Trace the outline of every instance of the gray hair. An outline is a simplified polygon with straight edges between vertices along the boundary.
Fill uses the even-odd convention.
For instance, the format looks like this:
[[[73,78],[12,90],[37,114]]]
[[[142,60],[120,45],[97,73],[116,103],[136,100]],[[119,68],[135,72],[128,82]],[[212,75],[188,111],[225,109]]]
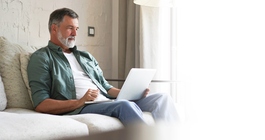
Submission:
[[[61,23],[61,21],[62,23],[65,15],[66,15],[72,18],[77,18],[77,20],[79,16],[72,10],[68,8],[60,8],[62,9],[58,9],[51,13],[50,16],[48,26],[50,34],[51,32],[51,28],[52,24],[56,24],[59,28]]]

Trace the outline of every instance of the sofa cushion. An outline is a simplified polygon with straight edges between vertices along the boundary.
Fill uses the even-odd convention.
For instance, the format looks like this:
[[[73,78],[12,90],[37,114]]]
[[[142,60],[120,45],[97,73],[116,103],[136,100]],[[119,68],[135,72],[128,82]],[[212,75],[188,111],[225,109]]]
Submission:
[[[143,112],[143,116],[145,120],[148,125],[154,125],[155,123],[155,121],[151,113],[149,112]]]
[[[6,108],[7,102],[6,95],[5,94],[4,87],[1,77],[1,73],[0,75],[0,111],[4,110]]]
[[[23,52],[34,52],[36,48],[32,47],[23,46],[25,47],[23,47],[17,44],[10,43],[6,38],[2,37],[0,37],[0,71],[2,78],[2,80],[4,84],[7,101],[7,108],[17,107],[29,109],[33,109],[33,106],[30,100],[28,92],[23,80],[22,77],[20,69],[20,53]]]
[[[0,123],[1,125],[0,130],[1,136],[0,134],[0,139],[55,139],[63,139],[71,137],[83,136],[88,135],[88,130],[86,125],[73,119],[61,116],[54,115],[42,114],[38,113],[34,114],[33,113],[27,114],[3,112],[0,112]]]
[[[37,111],[27,109],[19,108],[7,108],[9,109],[5,109],[4,112],[14,113],[21,114],[42,114],[44,113],[35,112]]]
[[[94,114],[88,113],[90,114],[86,114],[70,115],[66,115],[64,116],[69,117],[85,124],[86,124],[89,130],[90,135],[91,134],[108,131],[120,129],[124,127],[122,123],[116,118],[103,115],[98,114]]]
[[[110,131],[124,128],[123,124],[121,123],[119,119],[112,117],[107,116],[98,114],[94,114],[91,113],[87,114],[82,114],[74,115],[68,116],[70,115],[64,115],[86,124],[88,127],[90,134],[94,134],[96,133]],[[151,114],[152,113],[146,112],[143,113],[144,117],[144,118],[148,125],[154,125],[155,123],[153,118]]]

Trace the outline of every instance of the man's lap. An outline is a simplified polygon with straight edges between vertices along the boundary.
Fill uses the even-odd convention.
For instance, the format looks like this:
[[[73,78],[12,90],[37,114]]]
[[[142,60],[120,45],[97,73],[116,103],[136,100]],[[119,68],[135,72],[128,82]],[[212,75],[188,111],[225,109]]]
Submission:
[[[134,106],[136,105],[132,105],[135,103],[125,100],[119,100],[121,101],[107,102],[91,104],[85,106],[80,113],[80,114],[87,113],[93,113],[105,115],[112,116],[113,113],[116,113],[114,112],[116,108],[118,108],[122,106],[128,105],[129,106]]]
[[[160,98],[165,95],[164,94],[156,93],[155,94],[151,94],[146,97],[141,99],[137,101],[119,100],[120,101],[108,102],[98,103],[86,105],[82,111],[81,110],[80,114],[87,113],[94,113],[106,115],[110,116],[114,108],[121,106],[122,106],[125,104],[129,104],[134,107],[135,105],[136,104],[142,111],[151,112],[155,106],[154,105],[158,98]],[[160,103],[156,103],[157,105]]]

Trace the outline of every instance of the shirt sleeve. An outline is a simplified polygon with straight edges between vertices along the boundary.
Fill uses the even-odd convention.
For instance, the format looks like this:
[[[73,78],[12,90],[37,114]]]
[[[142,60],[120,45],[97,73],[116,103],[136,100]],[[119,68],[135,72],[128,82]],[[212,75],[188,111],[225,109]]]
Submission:
[[[49,66],[47,56],[46,56],[43,54],[38,52],[34,52],[31,57],[27,68],[29,83],[29,85],[31,89],[32,94],[32,98],[34,106],[35,107],[41,103],[44,100],[48,98],[50,98],[49,94],[51,86],[51,80],[49,70]]]

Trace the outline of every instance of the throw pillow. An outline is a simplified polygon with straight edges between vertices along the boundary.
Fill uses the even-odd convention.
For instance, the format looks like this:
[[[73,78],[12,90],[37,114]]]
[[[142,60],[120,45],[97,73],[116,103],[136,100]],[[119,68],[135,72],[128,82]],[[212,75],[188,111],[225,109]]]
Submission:
[[[33,106],[30,100],[28,92],[23,80],[21,72],[20,57],[20,53],[23,52],[32,52],[36,51],[32,48],[34,47],[23,46],[23,47],[17,44],[11,43],[4,37],[0,37],[0,71],[2,78],[2,80],[5,86],[5,90],[7,101],[7,107],[5,108],[18,108],[33,109]]]
[[[0,111],[1,111],[5,110],[7,103],[6,95],[4,90],[4,86],[1,78],[1,73],[0,75]]]
[[[30,57],[32,54],[33,53],[26,52],[22,52],[20,55],[21,71],[22,76],[26,87],[28,91],[30,99],[32,103],[33,106],[33,103],[31,95],[31,90],[29,86],[28,76],[27,72],[27,68],[30,58]]]

